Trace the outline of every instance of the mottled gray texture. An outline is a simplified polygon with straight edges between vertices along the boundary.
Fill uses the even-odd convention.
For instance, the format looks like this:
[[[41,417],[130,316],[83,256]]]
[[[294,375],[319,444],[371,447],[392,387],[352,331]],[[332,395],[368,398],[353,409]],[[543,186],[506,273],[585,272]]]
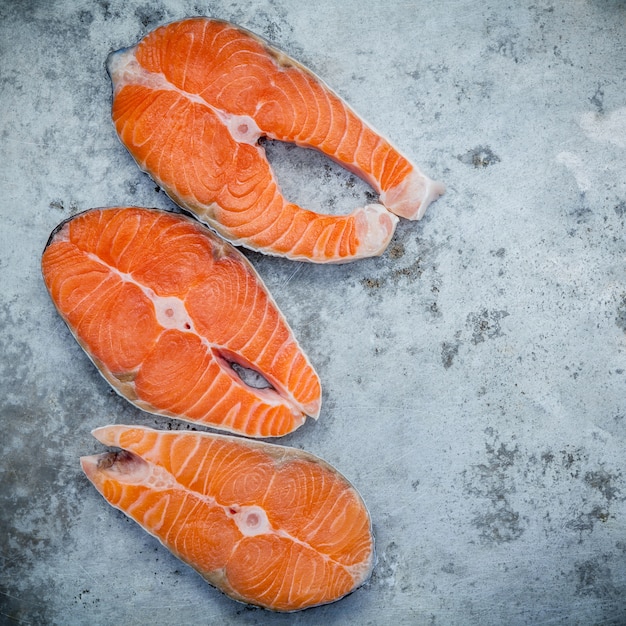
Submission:
[[[626,216],[626,3],[614,0],[346,2],[281,0],[143,1],[100,0],[5,2],[0,3],[1,296],[0,309],[0,551],[2,558],[0,621],[29,624],[344,624],[626,624],[626,293],[624,224]],[[325,389],[320,422],[307,424],[283,442],[316,453],[342,470],[361,491],[374,520],[379,561],[369,584],[341,602],[292,616],[273,615],[232,602],[210,587],[100,497],[79,470],[78,457],[103,449],[90,437],[91,428],[113,422],[172,427],[173,422],[141,413],[111,391],[55,313],[40,277],[40,253],[56,223],[87,207],[129,204],[174,208],[119,144],[110,120],[110,85],[103,65],[109,51],[132,44],[157,24],[198,13],[232,20],[266,37],[317,72],[371,122],[449,188],[420,223],[401,222],[388,252],[380,258],[334,267],[305,265],[249,253],[319,372]],[[373,199],[367,186],[321,156],[294,147],[268,146],[287,196],[323,211],[344,212]]]

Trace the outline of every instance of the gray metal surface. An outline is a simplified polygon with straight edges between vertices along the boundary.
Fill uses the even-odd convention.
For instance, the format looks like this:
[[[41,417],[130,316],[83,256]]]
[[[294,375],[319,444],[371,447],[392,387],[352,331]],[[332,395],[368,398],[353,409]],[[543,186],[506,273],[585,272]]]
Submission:
[[[2,280],[0,307],[0,550],[0,621],[29,624],[275,624],[626,624],[626,294],[624,221],[626,217],[626,5],[616,0],[345,2],[99,0],[7,2],[0,3],[0,273]],[[261,34],[315,71],[432,176],[447,182],[448,190],[419,223],[401,222],[388,252],[380,258],[327,268],[249,254],[320,374],[325,391],[321,418],[281,441],[324,457],[354,482],[370,508],[376,532],[378,563],[370,583],[339,603],[285,617],[243,607],[216,592],[133,523],[107,505],[79,471],[78,456],[103,450],[89,434],[92,428],[114,422],[166,427],[174,422],[137,411],[109,389],[56,314],[40,277],[40,255],[50,232],[61,220],[89,207],[128,204],[173,208],[172,204],[136,166],[117,139],[110,118],[110,85],[103,65],[109,51],[131,44],[160,23],[199,13],[230,20]],[[321,211],[344,212],[369,201],[367,186],[321,156],[300,149],[270,146],[271,157],[287,195]]]

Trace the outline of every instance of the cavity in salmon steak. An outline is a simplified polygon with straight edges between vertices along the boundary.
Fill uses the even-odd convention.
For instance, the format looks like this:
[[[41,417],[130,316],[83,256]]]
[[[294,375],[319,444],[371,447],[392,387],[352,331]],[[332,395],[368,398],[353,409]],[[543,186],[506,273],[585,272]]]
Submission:
[[[146,428],[115,425],[96,429],[93,434],[102,443],[122,450],[81,458],[82,468],[89,479],[109,503],[137,522],[179,558],[193,567],[210,583],[234,599],[276,611],[294,611],[338,600],[362,584],[370,576],[374,558],[374,545],[369,514],[358,492],[337,470],[322,460],[301,450],[226,436],[195,432],[158,431]]]
[[[128,400],[143,410],[254,437],[277,437],[297,429],[308,416],[318,418],[322,392],[319,379],[260,277],[241,253],[193,219],[154,209],[121,208],[93,209],[64,222],[53,233],[42,257],[43,278],[53,301],[72,333],[111,385]],[[260,378],[265,387],[246,384],[237,371]]]
[[[342,262],[381,254],[389,243],[398,220],[396,215],[419,220],[429,203],[445,191],[443,185],[430,179],[369,125],[313,73],[254,34],[226,22],[205,18],[193,18],[156,28],[136,45],[110,54],[106,63],[113,86],[112,118],[119,137],[143,171],[147,172],[180,206],[187,208],[229,241],[267,254],[320,263]],[[369,204],[343,216],[324,215],[300,207],[284,198],[260,142],[261,136],[319,150],[366,181],[378,193],[381,204]]]

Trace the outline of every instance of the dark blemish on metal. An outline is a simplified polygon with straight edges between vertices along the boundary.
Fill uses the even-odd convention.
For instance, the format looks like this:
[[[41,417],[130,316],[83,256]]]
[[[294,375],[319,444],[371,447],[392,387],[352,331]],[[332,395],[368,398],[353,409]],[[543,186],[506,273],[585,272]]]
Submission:
[[[541,454],[541,460],[543,464],[547,466],[553,462],[555,458],[554,454],[550,451],[546,451]],[[545,474],[545,469],[544,472]]]
[[[467,165],[472,166],[477,169],[486,167],[494,164],[500,162],[501,159],[487,146],[479,146],[461,155],[457,156],[458,160]]]
[[[583,371],[584,363],[581,363],[577,365],[575,364],[570,365],[572,366],[567,365],[563,368],[567,371],[572,373],[569,375],[575,380],[579,377],[581,372]]]
[[[540,6],[532,5],[529,8],[533,14],[533,19],[535,23],[542,24],[546,17],[546,14],[550,14],[554,12],[554,6],[549,6],[545,8]]]
[[[442,363],[445,369],[449,369],[453,364],[454,359],[458,354],[460,343],[458,341],[454,343],[446,342],[442,343],[441,353]]]
[[[17,69],[5,70],[0,77],[0,84],[6,87],[13,87],[18,93],[23,93],[24,89],[21,78],[20,73]],[[9,130],[6,128],[2,130],[2,138],[6,140],[9,136]],[[53,73],[52,69],[48,70],[49,74]]]
[[[119,12],[116,11],[114,15],[110,9],[112,3],[108,0],[99,0],[97,3],[102,10],[103,14],[103,17],[105,21],[109,19],[114,16],[119,17]]]
[[[620,329],[626,333],[626,293],[622,293],[621,296],[620,302],[617,308],[617,312],[615,322]]]
[[[66,207],[65,203],[59,199],[55,199],[49,203],[49,208],[61,211],[65,211]],[[73,216],[79,212],[79,207],[77,201],[70,201],[68,207],[69,211]]]
[[[431,64],[426,67],[426,71],[432,76],[436,83],[440,83],[444,80],[444,76],[449,73],[449,67],[444,63],[437,64]]]
[[[580,448],[577,448],[572,450],[566,449],[560,451],[561,457],[561,464],[563,468],[569,472],[572,478],[577,478],[580,474],[580,464],[588,458]]]
[[[81,10],[78,14],[78,18],[81,23],[84,24],[89,25],[93,22],[94,18],[92,13],[90,12],[92,11],[85,10]]]
[[[397,269],[392,272],[392,278],[396,280],[403,278],[407,278],[410,280],[414,280],[419,279],[422,275],[424,271],[422,264],[422,258],[418,257],[411,265],[401,268]]]
[[[583,205],[576,208],[569,212],[569,216],[573,217],[575,219],[577,224],[587,223],[592,213],[591,209],[588,207]],[[585,194],[581,192],[581,201],[584,202]]]
[[[520,38],[518,33],[512,33],[499,38],[494,44],[488,46],[488,51],[496,53],[506,58],[512,59],[515,63],[519,63],[519,57],[517,51],[517,40]],[[491,30],[491,27],[487,27],[487,31]]]
[[[290,22],[288,12],[271,1],[271,13],[264,10],[257,11],[254,16],[253,22],[250,26],[256,36],[260,38],[265,45],[272,47],[267,52],[274,57],[279,67],[293,67],[293,59],[297,59],[296,63],[301,63],[313,70],[301,47],[292,42],[289,46],[285,46],[286,33],[293,33],[293,27]]]
[[[509,316],[508,311],[502,310],[490,310],[484,309],[480,312],[476,313],[470,313],[467,317],[467,325],[472,331],[472,343],[477,344],[485,341],[485,339],[490,339],[498,337],[502,335],[501,326],[501,320]]]
[[[620,217],[624,217],[626,214],[626,202],[624,201],[620,201],[614,208],[615,213]]]
[[[577,563],[575,566],[576,588],[575,595],[582,596],[592,596],[598,598],[604,598],[615,595],[619,592],[614,583],[612,573],[610,568],[598,558]]]
[[[492,255],[499,258],[503,258],[504,257],[506,253],[506,249],[502,247],[495,251],[492,251],[491,253]]]
[[[380,279],[376,278],[365,278],[361,280],[361,284],[367,288],[368,289],[377,289],[381,287],[383,283]]]
[[[474,465],[468,470],[463,472],[466,493],[485,498],[489,501],[489,507],[481,507],[480,512],[475,515],[472,521],[473,525],[479,530],[479,536],[484,542],[498,544],[512,541],[518,539],[525,532],[519,512],[515,511],[511,505],[508,496],[516,491],[515,485],[508,473],[520,457],[518,446],[509,447],[502,441],[499,446],[489,443],[485,444],[487,459],[486,463]],[[486,431],[489,436],[493,436],[493,428]]]
[[[420,71],[416,69],[416,70],[410,72],[406,72],[406,74],[414,80],[418,82],[421,76]]]
[[[590,103],[596,107],[599,114],[604,112],[603,100],[604,96],[604,91],[601,87],[601,85],[598,85],[594,94],[590,99]]]
[[[414,491],[417,491],[418,485],[419,487],[420,481],[418,480],[414,480],[413,482],[412,480],[411,486]]]
[[[584,479],[585,483],[592,488],[598,490],[607,501],[612,501],[619,493],[619,489],[612,482],[621,476],[611,474],[602,469],[594,471],[586,472]]]
[[[473,520],[474,526],[480,530],[480,536],[482,540],[492,543],[501,543],[510,542],[520,537],[523,533],[525,529],[521,527],[519,513],[511,509],[506,500],[496,505],[495,509],[487,513],[475,516]]]
[[[556,458],[554,453],[550,449],[541,453],[540,458],[540,463],[541,475],[545,477],[548,472],[552,473],[555,471],[559,472],[558,466],[555,462]],[[534,455],[530,458],[532,458],[534,463],[536,463],[536,459]]]
[[[157,25],[163,21],[165,16],[164,10],[161,8],[155,8],[148,4],[138,7],[135,11],[135,15],[140,21],[143,26],[147,28]]]
[[[510,449],[502,442],[497,450],[494,446],[487,444],[485,446],[490,459],[490,463],[488,467],[482,465],[477,467],[488,469],[490,474],[494,470],[500,471],[501,469],[511,467],[519,456],[518,446],[516,445],[514,449]]]
[[[455,98],[457,103],[468,102],[478,99],[482,101],[489,101],[493,90],[493,81],[464,81],[462,82],[457,80],[453,83],[457,91],[457,93]],[[434,116],[437,117],[437,112]]]
[[[389,246],[387,252],[390,258],[394,259],[398,259],[404,256],[405,252],[404,245],[399,242],[398,243],[394,243]]]
[[[236,615],[240,615],[252,612],[260,611],[264,610],[260,607],[246,604],[235,612]]]
[[[582,533],[585,532],[591,533],[593,531],[595,523],[600,522],[604,523],[609,519],[610,515],[609,511],[605,508],[597,505],[592,508],[592,510],[586,513],[581,512],[576,518],[566,523],[566,527],[581,533],[579,543],[582,543]]]
[[[264,30],[264,32],[268,40],[273,41],[279,39],[282,32],[282,26],[276,22],[270,19],[267,13],[261,10],[260,15],[268,22]],[[280,56],[277,60],[282,64],[283,60]],[[275,49],[270,51],[270,53],[276,53]]]

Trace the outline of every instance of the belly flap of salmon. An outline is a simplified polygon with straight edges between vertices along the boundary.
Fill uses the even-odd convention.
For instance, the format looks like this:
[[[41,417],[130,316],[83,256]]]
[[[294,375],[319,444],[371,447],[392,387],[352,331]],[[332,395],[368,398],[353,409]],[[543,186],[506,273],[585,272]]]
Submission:
[[[180,205],[189,210],[231,242],[268,254],[321,263],[343,262],[383,253],[392,236],[399,216],[419,220],[429,203],[445,191],[442,184],[432,181],[385,139],[368,125],[345,102],[310,71],[257,36],[226,22],[205,18],[192,18],[157,28],[135,46],[111,53],[106,64],[113,83],[112,116],[118,135],[142,170],[146,172]],[[284,198],[262,147],[257,141],[263,136],[319,150],[369,183],[379,195],[381,204],[370,204],[344,216],[323,215],[300,207]]]
[[[193,219],[155,209],[131,208],[92,209],[63,223],[52,235],[42,257],[43,278],[58,311],[78,341],[108,381],[123,397],[147,411],[254,437],[277,437],[297,429],[308,416],[318,418],[322,394],[319,379],[260,277],[240,252]],[[238,372],[252,370],[265,379],[262,389],[245,382]]]
[[[210,583],[234,599],[276,611],[294,611],[335,601],[357,588],[370,576],[374,559],[374,546],[369,514],[358,492],[337,470],[319,458],[297,449],[221,435],[194,432],[158,431],[146,428],[115,425],[96,429],[93,434],[102,443],[122,450],[81,458],[82,467],[88,478],[109,503],[137,522],[178,557],[196,570]]]

